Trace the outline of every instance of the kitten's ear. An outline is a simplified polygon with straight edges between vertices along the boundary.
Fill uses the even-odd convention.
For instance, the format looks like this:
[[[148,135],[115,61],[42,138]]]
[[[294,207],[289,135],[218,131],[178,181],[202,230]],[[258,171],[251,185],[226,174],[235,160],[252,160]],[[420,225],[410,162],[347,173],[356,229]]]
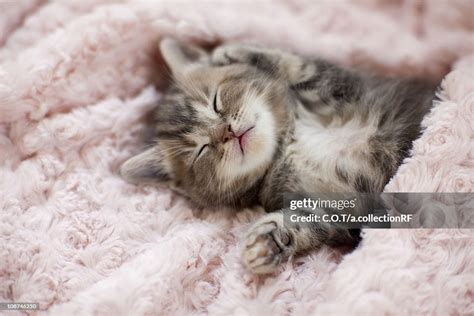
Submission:
[[[120,175],[128,182],[136,184],[143,183],[170,182],[172,179],[170,166],[157,147],[153,147],[127,160],[120,168]]]
[[[159,44],[161,53],[166,63],[169,67],[174,75],[182,72],[185,68],[191,64],[205,62],[209,60],[209,54],[203,49],[193,45],[181,43],[173,39],[169,38],[165,38]]]

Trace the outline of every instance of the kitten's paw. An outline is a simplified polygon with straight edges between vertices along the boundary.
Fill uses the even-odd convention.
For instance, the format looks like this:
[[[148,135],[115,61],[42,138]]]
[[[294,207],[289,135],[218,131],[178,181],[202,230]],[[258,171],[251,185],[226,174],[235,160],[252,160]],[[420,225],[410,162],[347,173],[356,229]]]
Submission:
[[[290,243],[291,245],[291,237],[288,231],[276,221],[270,220],[254,225],[245,239],[244,248],[242,254],[242,260],[245,267],[250,271],[257,274],[264,274],[274,272],[282,262],[288,258],[292,253]]]
[[[219,47],[213,51],[211,59],[214,64],[221,66],[228,65],[236,63],[245,63],[247,59],[248,54],[251,50],[249,48],[241,45],[227,45]]]

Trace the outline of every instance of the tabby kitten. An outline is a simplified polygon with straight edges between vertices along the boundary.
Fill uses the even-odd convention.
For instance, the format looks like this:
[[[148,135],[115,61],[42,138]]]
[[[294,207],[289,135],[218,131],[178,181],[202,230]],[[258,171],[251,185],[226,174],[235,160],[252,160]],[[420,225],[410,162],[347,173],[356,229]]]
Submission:
[[[146,181],[166,183],[203,207],[241,207],[262,205],[269,213],[253,224],[244,240],[242,260],[247,269],[255,273],[269,273],[275,271],[281,262],[296,254],[327,244],[333,245],[356,242],[361,238],[350,229],[315,223],[303,226],[284,224],[284,216],[294,212],[283,208],[283,194],[289,192],[381,192],[411,148],[412,141],[420,135],[420,121],[429,110],[434,95],[433,90],[417,83],[375,77],[344,69],[320,59],[306,59],[296,55],[278,51],[238,45],[220,46],[210,54],[197,47],[183,44],[171,39],[164,39],[160,44],[161,53],[171,72],[173,81],[154,113],[156,138],[153,146],[125,162],[121,168],[121,175],[130,182],[141,183]]]

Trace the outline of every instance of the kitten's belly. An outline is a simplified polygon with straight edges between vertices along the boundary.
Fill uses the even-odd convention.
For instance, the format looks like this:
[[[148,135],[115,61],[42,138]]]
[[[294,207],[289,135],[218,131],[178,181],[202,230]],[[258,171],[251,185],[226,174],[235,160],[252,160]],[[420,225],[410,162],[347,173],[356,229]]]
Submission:
[[[356,117],[344,123],[336,119],[326,126],[321,123],[317,116],[311,113],[306,112],[296,121],[295,140],[288,148],[288,153],[291,157],[298,177],[301,181],[301,189],[310,192],[347,192],[354,191],[352,181],[359,173],[369,172],[368,156],[369,152],[368,140],[376,131],[375,125],[366,123]]]

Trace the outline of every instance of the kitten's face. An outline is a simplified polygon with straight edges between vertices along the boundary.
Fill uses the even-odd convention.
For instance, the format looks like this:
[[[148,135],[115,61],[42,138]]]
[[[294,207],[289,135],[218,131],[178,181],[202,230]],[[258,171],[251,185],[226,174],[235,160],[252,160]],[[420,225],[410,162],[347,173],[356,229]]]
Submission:
[[[150,157],[135,157],[125,164],[122,171],[129,165],[129,170],[137,169],[141,162],[149,167],[153,164],[161,166],[155,168],[151,173],[165,175],[166,180],[200,205],[239,205],[248,203],[244,199],[254,199],[255,190],[251,190],[264,175],[271,164],[288,126],[288,97],[283,84],[269,78],[255,69],[246,65],[214,66],[204,57],[202,61],[177,70],[171,65],[175,82],[158,106],[155,113],[157,136],[157,145],[151,151]]]

